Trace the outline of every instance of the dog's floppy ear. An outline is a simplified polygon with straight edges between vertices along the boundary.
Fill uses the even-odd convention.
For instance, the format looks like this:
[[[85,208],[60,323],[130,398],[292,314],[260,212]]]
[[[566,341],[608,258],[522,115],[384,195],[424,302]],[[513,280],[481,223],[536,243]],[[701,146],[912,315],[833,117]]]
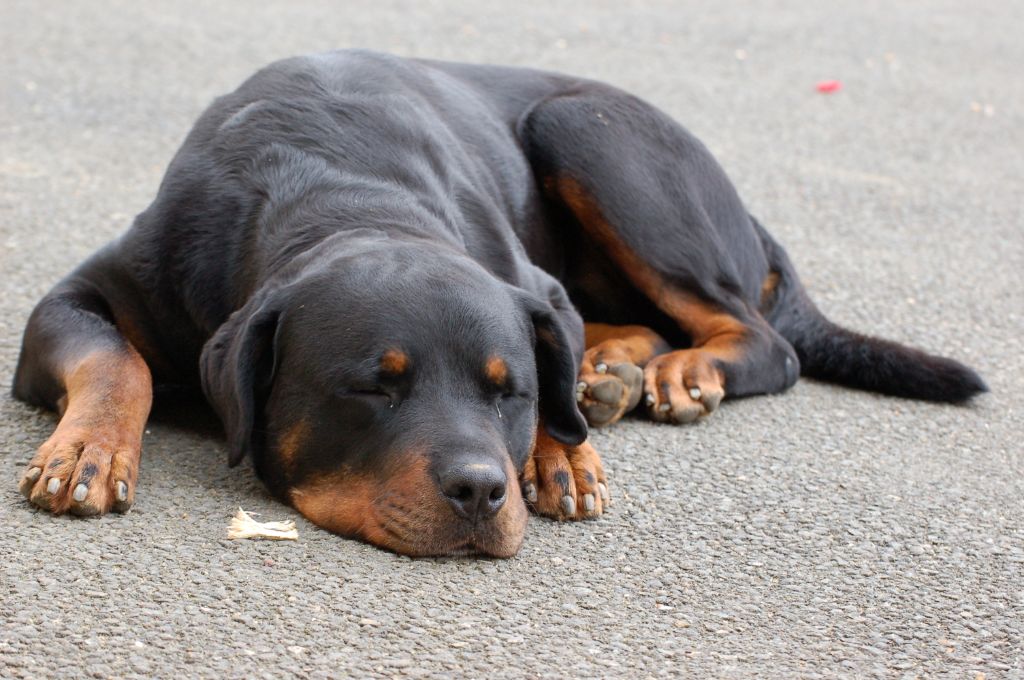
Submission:
[[[258,422],[271,387],[275,364],[275,336],[281,311],[274,303],[280,297],[272,293],[257,293],[248,303],[230,316],[204,346],[200,361],[202,387],[207,399],[220,417],[225,429],[229,450],[229,466],[235,466],[248,454],[257,454],[262,444],[262,428]]]
[[[539,384],[539,408],[543,426],[554,439],[569,445],[577,445],[585,441],[587,434],[586,421],[578,409],[575,389],[580,360],[562,319],[552,306],[529,295],[527,305],[533,322],[535,334],[535,353]]]

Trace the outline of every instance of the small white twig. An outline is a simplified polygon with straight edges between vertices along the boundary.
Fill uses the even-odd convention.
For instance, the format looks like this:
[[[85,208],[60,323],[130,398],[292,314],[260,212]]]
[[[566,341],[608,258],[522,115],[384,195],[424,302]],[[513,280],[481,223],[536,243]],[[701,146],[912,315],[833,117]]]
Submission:
[[[262,523],[257,521],[247,512],[240,508],[232,519],[228,529],[228,539],[240,539],[263,538],[275,540],[297,540],[298,534],[294,521],[290,520],[278,522],[270,522]]]

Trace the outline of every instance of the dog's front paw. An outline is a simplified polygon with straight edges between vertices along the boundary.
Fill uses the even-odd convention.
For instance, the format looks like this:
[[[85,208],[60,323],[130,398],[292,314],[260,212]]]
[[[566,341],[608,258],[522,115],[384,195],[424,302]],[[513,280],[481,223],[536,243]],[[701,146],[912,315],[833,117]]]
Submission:
[[[525,467],[521,480],[522,494],[531,510],[539,514],[561,520],[578,520],[600,516],[610,502],[607,481],[599,455],[587,441],[575,447],[554,440],[539,427],[535,448]]]
[[[133,503],[137,478],[141,444],[129,441],[114,427],[84,427],[62,422],[52,436],[41,446],[27,467],[19,485],[22,494],[33,504],[56,514],[68,512],[79,515],[96,515],[110,511],[125,512]]]
[[[716,367],[712,355],[699,349],[689,349],[670,352],[656,357],[644,367],[644,385],[646,405],[651,419],[664,422],[688,423],[709,415],[715,410],[725,395],[724,380],[721,370]]]
[[[595,427],[606,426],[618,421],[624,414],[635,408],[640,399],[643,380],[643,370],[632,361],[621,340],[608,340],[593,347],[585,352],[577,384],[577,399],[581,411],[587,419],[588,424]]]

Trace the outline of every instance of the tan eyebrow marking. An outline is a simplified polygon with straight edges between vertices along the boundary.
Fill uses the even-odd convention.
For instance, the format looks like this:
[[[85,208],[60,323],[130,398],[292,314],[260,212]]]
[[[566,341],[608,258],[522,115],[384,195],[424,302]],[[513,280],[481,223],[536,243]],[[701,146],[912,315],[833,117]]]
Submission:
[[[485,365],[485,374],[490,381],[496,385],[503,386],[507,380],[508,372],[508,368],[506,362],[498,356],[491,355]]]
[[[381,371],[393,375],[399,375],[405,372],[408,368],[411,361],[408,355],[402,351],[397,349],[388,349],[382,356],[380,362]]]

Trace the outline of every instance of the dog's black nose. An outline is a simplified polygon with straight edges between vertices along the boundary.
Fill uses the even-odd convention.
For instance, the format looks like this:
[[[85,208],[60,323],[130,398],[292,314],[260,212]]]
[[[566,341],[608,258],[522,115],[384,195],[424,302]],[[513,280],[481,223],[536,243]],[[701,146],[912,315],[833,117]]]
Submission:
[[[491,461],[461,461],[453,464],[442,472],[439,476],[441,490],[453,507],[458,515],[470,520],[486,519],[494,515],[503,505],[506,499],[507,477],[502,467]]]

